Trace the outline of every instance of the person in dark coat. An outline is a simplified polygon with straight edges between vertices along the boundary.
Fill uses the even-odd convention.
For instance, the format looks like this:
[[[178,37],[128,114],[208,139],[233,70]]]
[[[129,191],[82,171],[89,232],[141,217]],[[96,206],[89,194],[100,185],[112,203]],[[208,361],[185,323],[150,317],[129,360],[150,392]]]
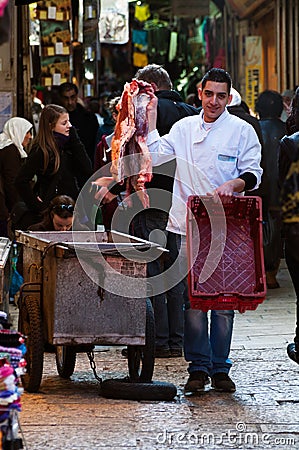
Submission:
[[[6,122],[4,126],[3,131],[0,135],[0,236],[7,237],[8,233],[7,222],[12,209],[19,199],[14,183],[16,175],[20,169],[22,164],[27,157],[27,153],[25,149],[28,145],[32,137],[32,124],[26,119],[19,117],[13,117]]]
[[[32,224],[40,221],[40,213],[48,207],[50,201],[57,195],[64,194],[69,196],[76,200],[80,190],[91,175],[92,171],[91,163],[85,150],[84,146],[80,140],[75,129],[71,124],[69,120],[69,115],[65,108],[58,105],[51,104],[44,107],[41,114],[38,134],[37,134],[32,143],[32,147],[25,164],[21,168],[15,180],[15,184],[19,194],[33,215],[32,222],[22,224],[25,229]],[[32,181],[35,176],[37,181],[32,189]]]
[[[276,277],[280,262],[282,244],[281,241],[281,225],[280,214],[278,172],[277,162],[278,160],[279,140],[286,134],[286,125],[280,118],[283,108],[283,101],[282,97],[278,92],[271,90],[265,90],[258,96],[255,107],[256,112],[259,114],[259,122],[261,127],[263,139],[262,156],[262,166],[264,171],[261,184],[258,190],[252,192],[252,195],[257,195],[261,196],[263,203],[263,214],[264,226],[268,227],[267,240],[264,244],[264,252],[267,288],[279,288]]]
[[[290,358],[294,361],[299,364],[299,202],[298,179],[298,172],[293,178],[289,173],[292,163],[298,164],[299,156],[299,88],[297,88],[292,103],[292,107],[291,114],[287,121],[287,135],[282,138],[279,145],[278,171],[279,175],[279,184],[281,191],[280,199],[281,207],[281,211],[285,241],[285,256],[286,262],[291,278],[296,296],[296,324],[294,342],[288,344],[287,351]],[[294,165],[293,170],[299,169]]]
[[[134,219],[133,229],[135,236],[163,244],[170,250],[168,256],[164,261],[160,259],[148,263],[147,267],[148,277],[160,276],[176,259],[178,250],[168,242],[166,228],[169,210],[171,206],[173,185],[176,167],[176,162],[173,160],[153,169],[153,177],[150,183],[146,183],[146,188],[150,201],[150,208],[141,211]],[[184,325],[183,311],[184,307],[184,298],[176,286],[152,297],[155,316],[156,330],[156,357],[177,357],[182,356]],[[135,78],[149,83],[153,86],[158,102],[158,109],[157,128],[161,136],[168,133],[174,123],[185,117],[200,114],[196,108],[184,102],[179,93],[174,90],[168,73],[164,68],[156,64],[150,64],[137,71]]]
[[[94,160],[94,156],[97,140],[97,135],[99,126],[97,118],[95,114],[89,111],[82,105],[78,101],[78,88],[74,83],[67,82],[60,84],[58,91],[60,104],[67,110],[71,124],[76,130],[83,144],[92,164]]]

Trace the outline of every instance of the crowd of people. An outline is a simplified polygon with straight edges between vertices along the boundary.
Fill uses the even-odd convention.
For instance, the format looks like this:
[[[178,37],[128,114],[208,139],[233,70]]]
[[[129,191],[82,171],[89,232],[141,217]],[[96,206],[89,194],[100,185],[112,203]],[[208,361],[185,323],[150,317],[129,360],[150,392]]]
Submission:
[[[167,71],[159,65],[151,64],[137,71],[135,78],[151,85],[147,110],[148,131],[147,144],[152,157],[153,177],[146,185],[151,207],[137,211],[130,224],[130,233],[139,238],[153,241],[165,246],[168,252],[156,260],[147,263],[147,276],[151,289],[156,327],[156,357],[167,358],[184,356],[189,363],[189,377],[185,386],[185,392],[200,392],[210,380],[214,389],[233,393],[237,387],[228,374],[233,363],[229,358],[234,319],[234,310],[213,310],[209,313],[190,308],[187,283],[186,216],[186,205],[189,195],[209,195],[226,201],[236,194],[261,196],[263,203],[264,252],[267,288],[280,288],[276,278],[281,258],[285,256],[297,298],[297,316],[299,321],[299,231],[299,192],[292,192],[294,208],[285,215],[282,193],[285,188],[285,180],[290,178],[290,168],[299,158],[299,87],[296,91],[286,90],[283,95],[273,90],[266,90],[257,97],[254,117],[240,94],[233,88],[230,75],[223,69],[210,68],[198,85],[198,102],[185,100],[174,89]],[[15,229],[34,231],[69,231],[76,224],[76,229],[95,230],[97,225],[91,220],[91,205],[96,204],[106,231],[110,231],[113,216],[124,202],[121,185],[115,191],[115,182],[109,168],[111,161],[111,142],[113,138],[121,92],[109,93],[105,96],[105,113],[101,116],[100,99],[90,99],[87,105],[80,100],[78,86],[68,82],[59,86],[57,102],[40,106],[38,117],[34,124],[22,117],[13,117],[7,121],[0,136],[0,236],[13,238]],[[97,188],[90,203],[80,200],[81,189],[92,179]],[[299,326],[297,322],[294,342],[288,348],[291,358],[299,364]],[[79,214],[75,215],[75,204],[79,197],[80,203]],[[160,291],[155,284],[157,278],[163,287]],[[102,200],[101,209],[96,202],[100,196]],[[105,193],[105,202],[98,189]],[[128,356],[125,348],[122,355]]]

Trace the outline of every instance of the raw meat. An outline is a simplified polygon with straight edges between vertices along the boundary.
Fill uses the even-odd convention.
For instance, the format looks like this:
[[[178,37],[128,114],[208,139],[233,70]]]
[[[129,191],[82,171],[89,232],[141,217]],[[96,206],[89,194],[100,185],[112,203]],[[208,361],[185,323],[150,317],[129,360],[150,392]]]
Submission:
[[[111,172],[118,177],[119,182],[126,180],[127,186],[126,186],[128,196],[134,188],[144,207],[149,207],[149,200],[144,184],[152,179],[152,172],[151,157],[146,142],[148,131],[148,126],[146,114],[147,105],[150,99],[147,91],[152,89],[150,84],[140,80],[133,79],[131,83],[126,83],[118,107],[119,112],[111,145],[112,151],[112,161]]]

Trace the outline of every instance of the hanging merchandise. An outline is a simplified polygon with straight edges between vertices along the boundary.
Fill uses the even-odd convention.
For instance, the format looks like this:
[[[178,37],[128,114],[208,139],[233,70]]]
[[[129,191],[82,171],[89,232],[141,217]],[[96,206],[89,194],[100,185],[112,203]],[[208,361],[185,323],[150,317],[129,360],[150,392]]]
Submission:
[[[8,0],[0,0],[0,17],[3,17],[5,12],[5,10],[8,4]]]
[[[40,46],[40,22],[38,18],[37,20],[36,13],[36,4],[34,5],[29,5],[29,40],[30,46]]]
[[[135,49],[137,49],[142,52],[146,52],[148,47],[147,40],[147,31],[145,30],[137,30],[133,29],[132,32],[132,42],[134,46]]]
[[[18,251],[18,247],[16,242],[14,242],[12,246],[11,263],[11,267],[10,286],[9,295],[12,300],[13,303],[14,299],[14,296],[19,292],[20,288],[24,281],[23,276],[18,272],[17,268],[18,256],[19,258]]]
[[[101,11],[99,25],[100,43],[120,44],[124,44],[128,42],[129,38],[129,9],[127,0],[101,0]]]
[[[145,67],[148,63],[148,59],[147,54],[134,51],[133,54],[133,66],[138,68]]]
[[[144,4],[138,5],[138,3],[135,7],[135,13],[134,15],[135,19],[139,21],[140,22],[144,22],[149,18],[151,14],[150,10],[150,6],[148,4]]]
[[[83,28],[83,47],[84,51],[83,55],[84,61],[84,69],[83,92],[84,97],[93,97],[96,92],[95,82],[97,70],[97,61],[99,54],[98,20],[100,7],[98,0],[86,0],[84,3]]]
[[[36,18],[42,20],[66,21],[70,20],[71,16],[71,0],[45,0],[37,2],[36,13]]]
[[[45,0],[37,3],[35,10],[35,19],[39,19],[40,26],[41,62],[41,86],[48,86],[59,85],[64,82],[69,81],[70,77],[70,59],[71,37],[70,29],[71,9],[71,0]]]
[[[8,8],[8,0],[2,0],[0,3],[0,45],[4,43],[9,41],[10,31],[10,20]]]
[[[133,54],[133,66],[138,68],[146,66],[148,64],[147,49],[148,51],[147,38],[147,31],[145,30],[137,30],[133,29],[132,32]]]
[[[70,54],[71,35],[68,22],[62,22],[40,21],[41,31],[41,44],[42,52],[43,56],[68,55]]]
[[[168,57],[168,61],[171,62],[175,59],[177,55],[178,41],[178,33],[175,31],[171,31],[170,35],[170,39]]]
[[[154,19],[146,22],[145,24],[145,28],[148,32],[148,58],[150,63],[154,63],[163,65],[167,60],[169,48],[170,32],[167,22],[161,21],[157,18],[154,17]]]
[[[70,67],[69,58],[66,56],[56,56],[52,57],[44,58],[41,61],[41,84],[44,86],[60,85],[61,83],[69,81],[70,75]]]
[[[18,332],[13,330],[9,330],[3,316],[4,312],[0,311],[1,318],[0,325],[0,416],[0,449],[22,449],[23,445],[22,440],[19,436],[19,413],[21,410],[21,403],[20,398],[24,389],[20,387],[21,376],[25,374],[26,368],[26,363],[24,356],[26,350],[25,337]]]

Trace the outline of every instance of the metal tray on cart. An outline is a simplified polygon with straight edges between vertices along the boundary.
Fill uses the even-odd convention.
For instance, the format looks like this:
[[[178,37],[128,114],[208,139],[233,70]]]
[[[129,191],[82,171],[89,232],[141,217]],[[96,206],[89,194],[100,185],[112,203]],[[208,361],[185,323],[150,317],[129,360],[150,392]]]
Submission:
[[[190,196],[188,200],[187,231],[187,240],[189,271],[188,283],[191,308],[207,311],[211,309],[217,310],[238,310],[242,312],[249,310],[255,310],[259,304],[263,302],[266,296],[266,283],[263,254],[261,198],[254,196],[234,196],[230,201],[215,203],[213,198],[205,196]]]
[[[158,257],[163,250],[159,245],[117,232],[111,232],[112,242],[103,242],[103,232],[71,231],[67,232],[17,232],[17,241],[22,244],[23,254],[23,270],[24,282],[19,302],[19,329],[30,338],[27,344],[27,379],[22,381],[28,391],[38,391],[41,379],[44,344],[54,345],[56,349],[56,361],[59,374],[65,377],[73,373],[75,362],[75,354],[80,351],[88,351],[95,345],[127,345],[136,352],[129,351],[131,357],[128,361],[130,377],[151,380],[154,364],[154,329],[147,330],[148,315],[153,318],[150,302],[147,298],[146,263],[148,258]],[[142,358],[135,358],[141,347],[143,355],[148,348],[147,368]]]

